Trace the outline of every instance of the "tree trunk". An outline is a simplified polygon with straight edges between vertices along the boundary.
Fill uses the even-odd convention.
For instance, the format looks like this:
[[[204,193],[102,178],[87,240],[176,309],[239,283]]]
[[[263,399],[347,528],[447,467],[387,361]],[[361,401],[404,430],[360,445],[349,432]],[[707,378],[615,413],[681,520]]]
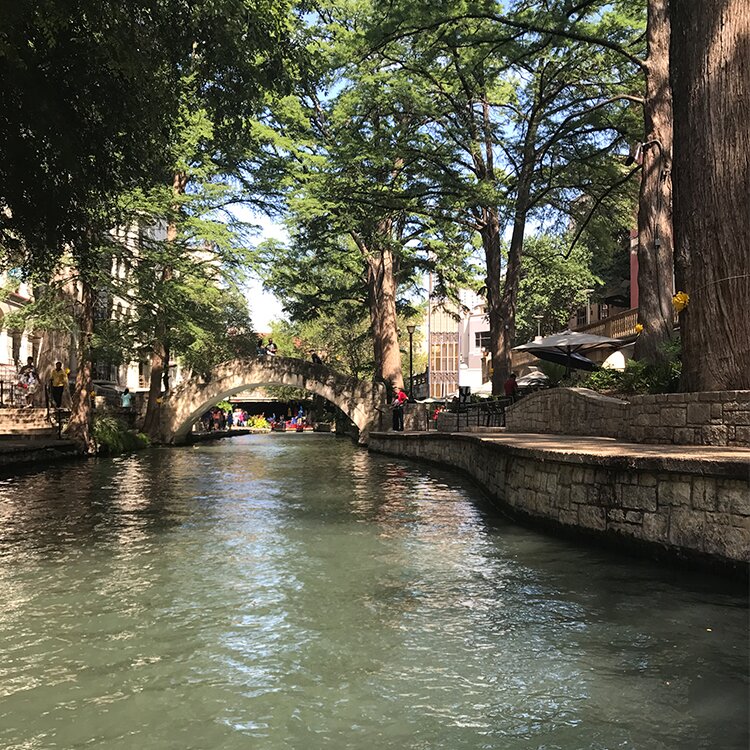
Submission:
[[[162,396],[162,382],[167,392],[169,387],[168,369],[169,365],[169,355],[167,342],[168,326],[164,311],[158,311],[151,353],[151,370],[146,413],[144,419],[143,432],[157,442],[160,438],[160,408]],[[187,173],[176,171],[173,176],[172,192],[176,199],[185,192],[188,180]],[[179,204],[176,200],[173,208],[174,216],[167,225],[166,242],[170,244],[176,242],[178,235],[178,229],[176,217],[179,213]],[[162,269],[162,282],[167,282],[172,278],[173,270],[171,266],[167,265]]]
[[[81,277],[80,282],[80,296],[78,322],[80,332],[77,358],[78,362],[75,389],[72,398],[72,406],[70,422],[66,434],[77,443],[84,452],[93,453],[96,447],[92,435],[92,378],[91,343],[94,327],[93,300],[93,291],[88,281]]]
[[[492,386],[493,394],[502,394],[503,384],[505,379],[502,374],[507,367],[507,358],[509,354],[505,346],[504,323],[501,286],[502,272],[502,246],[498,213],[496,209],[487,209],[485,219],[480,234],[485,254],[486,270],[486,287],[487,309],[490,333],[490,352],[492,367]]]
[[[677,287],[689,295],[689,303],[680,316],[683,357],[683,389],[692,391],[750,389],[750,317],[747,306],[750,295],[750,237],[748,203],[750,192],[750,4],[745,0],[672,0],[672,82],[675,112],[675,193],[674,197]]]
[[[367,267],[368,296],[376,363],[376,376],[396,387],[403,388],[404,384],[401,363],[401,356],[398,338],[398,325],[396,307],[396,285],[392,252],[388,249],[382,248],[372,252],[368,258]]]
[[[639,321],[644,327],[636,342],[634,357],[656,363],[664,358],[663,346],[673,335],[673,247],[671,189],[671,168],[673,119],[671,95],[669,84],[669,45],[670,33],[669,0],[649,0],[647,29],[648,53],[645,65],[645,88],[644,115],[645,135],[642,163],[642,176],[639,201],[638,222],[639,245],[638,250]]]
[[[169,365],[166,344],[167,328],[163,312],[160,310],[158,318],[154,337],[151,348],[151,366],[147,407],[142,430],[147,435],[153,440],[158,441],[160,437],[161,425],[161,410],[162,388],[165,372]],[[172,267],[165,267],[162,271],[162,282],[168,281],[172,275]]]

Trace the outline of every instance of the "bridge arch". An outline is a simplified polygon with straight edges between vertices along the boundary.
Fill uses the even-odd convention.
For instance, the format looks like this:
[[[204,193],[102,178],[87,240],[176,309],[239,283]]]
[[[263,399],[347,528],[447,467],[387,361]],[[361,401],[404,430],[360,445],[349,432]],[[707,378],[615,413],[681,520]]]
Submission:
[[[208,409],[219,401],[249,388],[272,385],[303,389],[323,397],[347,415],[360,430],[360,442],[366,442],[369,431],[378,427],[386,401],[386,392],[384,384],[362,381],[339,373],[324,365],[291,358],[263,356],[258,358],[237,359],[226,362],[214,368],[208,379],[192,378],[182,383],[165,398],[161,412],[161,431],[163,441],[169,443],[185,443],[195,421]]]

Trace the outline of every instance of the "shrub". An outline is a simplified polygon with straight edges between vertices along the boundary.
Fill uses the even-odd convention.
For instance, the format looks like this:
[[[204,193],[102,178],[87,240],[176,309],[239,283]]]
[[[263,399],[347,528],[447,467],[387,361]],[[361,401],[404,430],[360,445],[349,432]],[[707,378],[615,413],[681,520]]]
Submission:
[[[150,441],[146,435],[128,430],[125,424],[119,419],[110,415],[95,415],[93,425],[93,435],[99,453],[107,455],[116,455],[141,449],[150,446]]]
[[[265,418],[261,415],[248,415],[246,423],[246,427],[256,429],[266,429],[270,430],[269,425]]]
[[[628,394],[645,394],[671,393],[679,390],[682,363],[680,358],[681,348],[680,338],[676,337],[663,347],[664,359],[655,365],[643,361],[629,360],[622,372],[602,369],[591,374],[581,385],[598,391]]]

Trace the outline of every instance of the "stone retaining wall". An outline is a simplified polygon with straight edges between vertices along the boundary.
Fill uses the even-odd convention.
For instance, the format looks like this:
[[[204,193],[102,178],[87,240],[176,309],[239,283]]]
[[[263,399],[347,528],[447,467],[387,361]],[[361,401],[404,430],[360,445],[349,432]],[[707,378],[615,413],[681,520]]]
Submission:
[[[616,437],[622,434],[628,414],[628,402],[602,395],[590,390],[581,388],[559,388],[535,392],[528,395],[506,410],[506,428],[512,432],[526,432]]]
[[[737,447],[750,447],[750,391],[735,391],[633,396],[629,401],[611,398],[583,388],[559,388],[536,392],[523,398],[506,411],[507,431],[615,437],[629,442],[692,445],[711,445]],[[444,430],[449,431],[449,424],[445,422]]]
[[[487,492],[515,515],[583,533],[643,547],[651,551],[726,566],[747,574],[746,564],[750,559],[750,472],[747,465],[730,462],[699,462],[668,459],[552,453],[548,451],[497,444],[473,435],[371,433],[369,449],[400,457],[425,460],[461,469],[475,479]]]
[[[633,396],[628,409],[628,420],[622,438],[636,442],[667,443],[690,445],[712,445],[745,447],[750,446],[750,391],[718,391],[712,392]]]

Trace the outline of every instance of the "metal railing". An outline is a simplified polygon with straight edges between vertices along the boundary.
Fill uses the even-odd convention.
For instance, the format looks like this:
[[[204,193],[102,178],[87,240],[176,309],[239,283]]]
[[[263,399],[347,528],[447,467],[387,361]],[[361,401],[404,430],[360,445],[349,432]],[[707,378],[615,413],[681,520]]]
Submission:
[[[27,391],[18,382],[16,377],[14,380],[0,380],[0,407],[22,407],[27,405]]]
[[[447,412],[456,414],[456,433],[461,431],[462,415],[466,415],[465,426],[471,427],[473,421],[477,427],[483,426],[488,427],[505,427],[505,411],[515,400],[511,398],[500,398],[498,399],[488,399],[484,401],[463,403],[456,401],[448,405]]]

